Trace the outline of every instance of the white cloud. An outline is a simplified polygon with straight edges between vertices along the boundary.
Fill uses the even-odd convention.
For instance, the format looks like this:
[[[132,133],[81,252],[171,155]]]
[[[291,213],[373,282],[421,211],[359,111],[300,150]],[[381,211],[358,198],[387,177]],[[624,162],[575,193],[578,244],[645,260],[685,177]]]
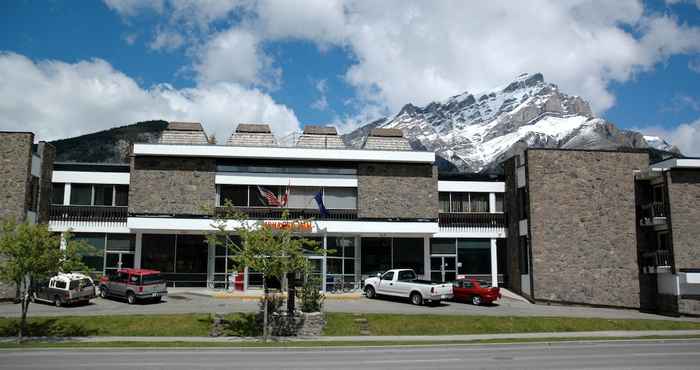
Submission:
[[[154,10],[158,12],[163,12],[164,0],[103,0],[106,5],[113,10],[126,17],[129,16],[133,16],[144,10]]]
[[[118,125],[153,119],[200,121],[209,133],[215,133],[220,139],[227,138],[239,122],[268,122],[276,134],[284,134],[299,128],[299,123],[293,111],[283,105],[275,103],[271,97],[255,89],[245,88],[239,84],[224,82],[193,88],[177,89],[165,84],[143,89],[130,77],[116,70],[104,60],[96,59],[71,64],[52,60],[35,62],[21,55],[12,53],[0,53],[0,129],[34,131],[41,140],[58,139],[105,129]]]
[[[700,117],[696,120],[688,123],[683,123],[672,129],[655,126],[641,129],[640,132],[661,137],[671,144],[676,146],[680,149],[681,153],[687,156],[700,156]]]
[[[181,34],[160,28],[156,30],[155,36],[151,42],[149,43],[149,47],[154,50],[168,51],[172,51],[177,49],[181,47],[185,42],[185,40]]]
[[[547,80],[557,83],[566,91],[586,97],[598,113],[614,106],[615,98],[609,88],[610,82],[626,82],[642,71],[648,71],[671,55],[698,52],[700,48],[700,30],[681,24],[673,16],[651,13],[639,0],[624,0],[596,2],[555,0],[467,2],[461,1],[443,1],[435,2],[396,0],[373,2],[357,0],[315,0],[284,2],[268,0],[230,1],[214,6],[208,2],[192,8],[192,1],[170,0],[165,7],[172,10],[167,19],[181,19],[187,8],[190,22],[199,25],[222,20],[234,13],[244,20],[232,24],[223,34],[249,32],[257,45],[269,41],[292,39],[308,40],[322,47],[337,45],[348,51],[354,63],[344,75],[366,105],[380,105],[395,111],[408,102],[422,104],[466,91],[479,91],[503,84],[523,72],[542,72]],[[204,49],[217,51],[214,58],[199,56],[213,64],[242,59],[241,71],[233,71],[231,66],[212,65],[212,74],[218,79],[249,81],[256,72],[249,63],[270,64],[272,59],[250,44],[236,51],[242,55],[233,55],[235,49],[212,46]],[[217,58],[223,58],[224,62],[213,62]]]
[[[272,88],[277,86],[280,76],[280,71],[272,68],[272,59],[263,53],[258,37],[253,33],[247,30],[239,28],[233,28],[226,31],[213,35],[209,41],[198,51],[198,60],[194,68],[198,75],[197,80],[202,84],[209,84],[219,82],[233,82],[251,85],[257,85]]]
[[[315,87],[318,92],[319,92],[320,96],[318,99],[311,103],[311,107],[316,110],[323,111],[327,110],[329,106],[328,103],[326,94],[328,89],[327,84],[327,79],[321,79],[316,82]]]

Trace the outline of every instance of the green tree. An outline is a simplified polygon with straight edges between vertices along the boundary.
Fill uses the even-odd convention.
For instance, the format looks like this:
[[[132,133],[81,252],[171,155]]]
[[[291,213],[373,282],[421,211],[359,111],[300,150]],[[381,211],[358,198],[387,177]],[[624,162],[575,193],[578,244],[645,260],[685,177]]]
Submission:
[[[63,271],[87,270],[85,265],[81,261],[78,253],[84,245],[71,240],[70,236],[66,239],[65,248],[61,248],[61,240],[60,236],[49,231],[47,224],[38,224],[18,223],[13,219],[3,221],[0,230],[0,281],[16,284],[20,292],[21,316],[18,340],[21,342],[26,332],[28,309],[37,283]]]
[[[268,310],[269,292],[265,279],[270,278],[281,279],[289,273],[308,271],[309,262],[307,258],[308,254],[325,255],[325,250],[315,241],[298,236],[298,231],[312,221],[304,219],[289,220],[288,212],[284,211],[279,226],[274,228],[260,221],[249,220],[247,215],[238,211],[229,201],[215,213],[216,217],[212,224],[216,231],[209,235],[209,241],[214,244],[223,246],[227,248],[235,265],[241,268],[247,267],[263,274],[263,337],[266,341],[268,337]]]

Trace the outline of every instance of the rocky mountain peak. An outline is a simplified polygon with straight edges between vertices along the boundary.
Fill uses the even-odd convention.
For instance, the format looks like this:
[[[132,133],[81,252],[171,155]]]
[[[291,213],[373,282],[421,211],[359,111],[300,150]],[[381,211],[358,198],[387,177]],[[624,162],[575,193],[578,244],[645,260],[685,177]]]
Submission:
[[[381,119],[344,136],[346,143],[358,147],[368,132],[367,127],[400,128],[416,149],[435,151],[439,157],[444,169],[467,172],[489,172],[496,169],[497,164],[517,151],[527,147],[573,148],[584,149],[612,149],[620,147],[652,147],[642,135],[636,132],[618,129],[614,124],[595,117],[588,102],[581,97],[561,92],[557,85],[545,81],[542,73],[526,74],[520,75],[511,82],[491,90],[477,93],[466,92],[438,101],[432,102],[422,107],[407,103],[394,117]]]

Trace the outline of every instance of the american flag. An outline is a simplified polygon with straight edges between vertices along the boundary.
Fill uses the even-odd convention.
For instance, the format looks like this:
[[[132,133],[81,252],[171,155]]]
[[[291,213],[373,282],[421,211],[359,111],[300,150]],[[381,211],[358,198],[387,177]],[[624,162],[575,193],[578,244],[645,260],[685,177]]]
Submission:
[[[258,185],[257,187],[261,195],[266,201],[269,206],[282,207],[286,205],[288,196],[287,197],[288,189],[280,200],[272,191],[271,191]]]

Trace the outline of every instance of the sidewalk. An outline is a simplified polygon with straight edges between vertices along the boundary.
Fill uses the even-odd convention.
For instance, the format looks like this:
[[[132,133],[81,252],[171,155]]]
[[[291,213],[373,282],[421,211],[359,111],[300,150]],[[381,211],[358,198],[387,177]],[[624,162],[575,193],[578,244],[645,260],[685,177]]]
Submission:
[[[608,338],[627,338],[631,339],[649,337],[675,337],[700,336],[700,330],[662,330],[652,331],[600,331],[566,332],[516,333],[488,334],[455,335],[417,336],[336,336],[304,338],[296,337],[273,338],[272,341],[289,342],[357,342],[358,344],[376,342],[464,342],[484,340],[537,339],[545,340],[555,338],[580,338],[584,339],[597,338],[603,339]],[[167,342],[230,343],[253,342],[259,341],[259,338],[232,337],[157,337],[92,336],[88,337],[56,338],[33,338],[31,339],[55,342],[71,342],[69,341],[98,343],[119,342]],[[16,341],[16,337],[0,337],[0,343]]]
[[[195,289],[191,288],[169,288],[169,295],[188,294],[198,296],[209,297],[217,299],[239,299],[245,301],[258,301],[263,295],[263,290],[234,291],[230,291],[219,289],[199,288]],[[363,298],[363,293],[359,291],[352,291],[354,292],[334,293],[325,293],[325,300],[355,300]],[[286,299],[286,292],[277,293]]]

